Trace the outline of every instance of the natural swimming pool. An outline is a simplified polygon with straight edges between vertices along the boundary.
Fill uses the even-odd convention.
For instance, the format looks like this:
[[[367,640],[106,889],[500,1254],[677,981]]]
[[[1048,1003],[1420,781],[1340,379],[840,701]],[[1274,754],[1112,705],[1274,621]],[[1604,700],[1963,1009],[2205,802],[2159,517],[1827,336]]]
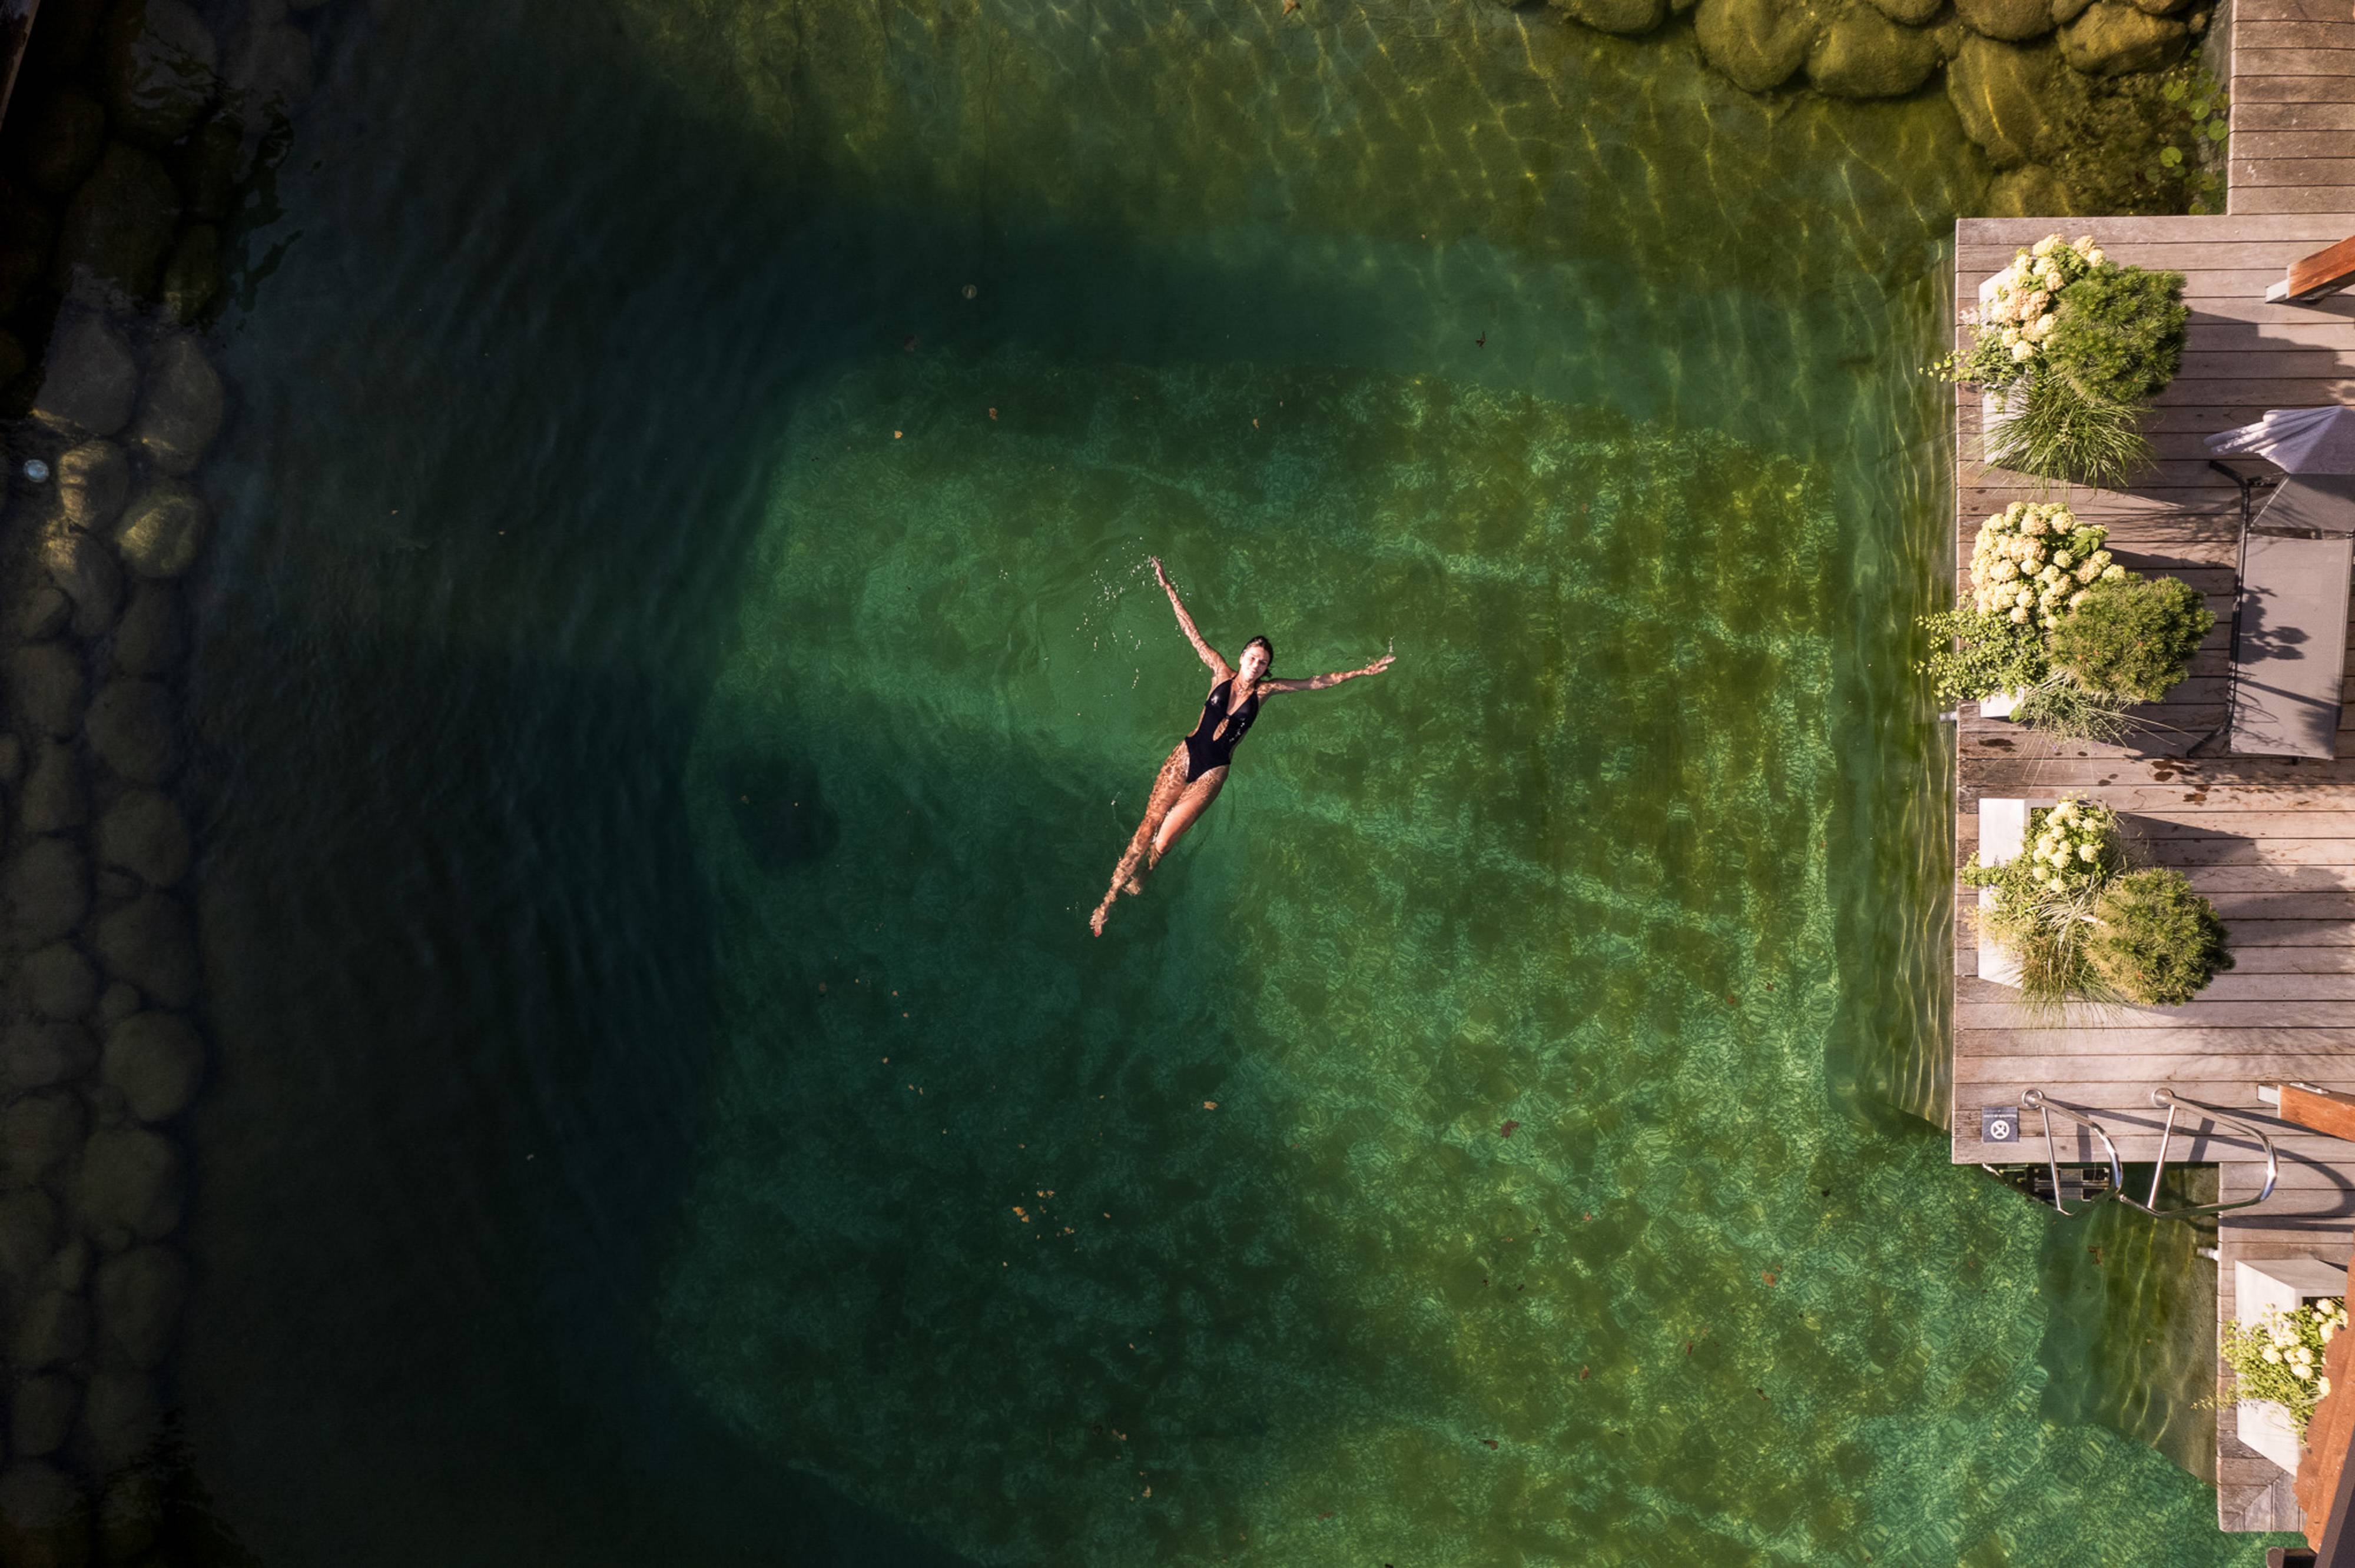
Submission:
[[[194,693],[211,799],[203,914],[220,1070],[197,1122],[199,1283],[179,1377],[191,1464],[222,1530],[263,1560],[1646,1563],[1694,1548],[1752,1562],[2226,1561],[2206,1489],[2138,1439],[2199,1451],[2140,1404],[2154,1350],[2100,1344],[2169,1266],[2169,1239],[2074,1232],[1966,1171],[1896,1105],[1922,1102],[1945,916],[1943,757],[1905,634],[1946,571],[1941,395],[1917,373],[1942,337],[1944,240],[1987,178],[1942,101],[1762,102],[1730,90],[1674,43],[1602,40],[1531,16],[1410,6],[1311,26],[1278,7],[613,8],[564,26],[525,4],[397,11],[349,35],[252,231],[221,339],[242,404],[223,453]],[[1159,553],[1220,647],[1264,630],[1293,674],[1399,653],[1388,676],[1272,706],[1212,814],[1098,943],[1084,918],[1203,680],[1142,566]]]

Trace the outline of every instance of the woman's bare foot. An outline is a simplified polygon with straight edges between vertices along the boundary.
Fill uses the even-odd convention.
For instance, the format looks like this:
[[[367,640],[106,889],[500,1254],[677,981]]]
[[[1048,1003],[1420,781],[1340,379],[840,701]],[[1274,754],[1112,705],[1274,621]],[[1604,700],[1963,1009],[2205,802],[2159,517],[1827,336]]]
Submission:
[[[1092,932],[1095,937],[1101,937],[1107,922],[1111,901],[1107,900],[1105,904],[1100,906],[1093,911],[1090,922]]]

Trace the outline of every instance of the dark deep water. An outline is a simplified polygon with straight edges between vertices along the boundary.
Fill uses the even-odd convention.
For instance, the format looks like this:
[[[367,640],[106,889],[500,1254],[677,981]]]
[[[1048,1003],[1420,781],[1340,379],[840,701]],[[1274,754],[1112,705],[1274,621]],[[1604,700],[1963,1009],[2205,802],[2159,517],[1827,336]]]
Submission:
[[[216,331],[239,410],[208,477],[223,521],[197,589],[202,920],[217,1071],[196,1120],[197,1287],[178,1365],[186,1445],[225,1553],[266,1563],[1622,1563],[2232,1560],[2203,1487],[2142,1445],[2200,1443],[2105,1383],[2096,1325],[2148,1282],[2096,1279],[2042,1214],[1946,1160],[1938,1134],[1887,1108],[1935,1046],[1944,776],[1902,638],[1944,567],[1941,399],[1914,375],[1940,332],[1942,238],[1986,178],[1941,102],[1761,110],[1678,54],[1409,6],[1301,46],[1247,6],[417,4],[339,16],[318,91],[244,237],[237,298]],[[1271,711],[1213,816],[1096,945],[1082,922],[1199,677],[1139,570],[1162,553],[1214,641],[1270,630],[1291,673],[1400,652],[1391,675]],[[2183,1265],[2167,1239],[2111,1243],[2122,1270]]]

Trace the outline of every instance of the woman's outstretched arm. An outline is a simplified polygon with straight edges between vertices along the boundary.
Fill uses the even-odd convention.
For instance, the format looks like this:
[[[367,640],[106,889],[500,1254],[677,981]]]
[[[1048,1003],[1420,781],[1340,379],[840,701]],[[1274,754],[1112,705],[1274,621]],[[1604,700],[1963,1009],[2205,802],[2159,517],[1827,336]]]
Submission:
[[[1202,637],[1182,602],[1174,585],[1167,577],[1159,557],[1150,557],[1156,582],[1163,588],[1170,601],[1180,627],[1202,660],[1220,680],[1231,679],[1234,673],[1231,667]]]
[[[1355,670],[1327,673],[1304,679],[1274,679],[1263,682],[1256,690],[1268,694],[1322,690],[1355,678],[1383,673],[1392,662],[1395,655],[1386,654],[1369,665]]]

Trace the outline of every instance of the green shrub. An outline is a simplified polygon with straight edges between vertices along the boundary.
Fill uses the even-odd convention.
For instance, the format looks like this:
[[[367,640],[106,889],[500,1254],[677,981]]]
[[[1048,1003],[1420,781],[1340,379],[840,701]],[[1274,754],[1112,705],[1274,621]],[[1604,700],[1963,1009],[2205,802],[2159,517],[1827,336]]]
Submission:
[[[2014,708],[2014,718],[2058,739],[2115,744],[2123,740],[2137,726],[2126,702],[2108,694],[2089,689],[2069,672],[2058,670],[2036,684],[2023,690]]]
[[[2183,273],[2126,268],[2095,268],[2067,284],[2043,350],[2043,370],[2073,387],[2090,404],[2137,405],[2153,397],[2171,381],[2180,366],[2189,313],[2182,302]]]
[[[2155,703],[2185,676],[2189,662],[2216,621],[2196,591],[2178,577],[2127,578],[2096,582],[2049,636],[2051,662],[2073,674],[2088,688],[2132,703]]]
[[[1942,705],[1980,700],[1998,693],[2022,691],[2046,679],[2050,666],[2043,629],[2031,623],[2015,623],[2005,614],[1961,609],[1921,617],[1918,622],[1932,642],[1932,651],[1920,667],[1932,676]]]
[[[2233,968],[2222,921],[2211,902],[2195,891],[2179,871],[2151,867],[2111,879],[2095,906],[2094,931],[2085,944],[2085,958],[2093,971],[2126,999],[2147,1005],[2175,1006],[2189,1001],[2220,972]]]

